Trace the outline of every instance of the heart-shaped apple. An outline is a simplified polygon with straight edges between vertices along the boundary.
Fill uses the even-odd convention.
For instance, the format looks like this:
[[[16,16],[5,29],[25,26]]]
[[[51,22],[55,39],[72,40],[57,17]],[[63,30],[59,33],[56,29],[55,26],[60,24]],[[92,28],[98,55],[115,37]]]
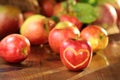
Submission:
[[[60,50],[60,57],[64,65],[69,69],[74,71],[81,70],[82,70],[87,67],[91,60],[92,56],[92,51],[91,47],[87,41],[85,40],[80,40],[69,39],[65,40],[61,45]]]
[[[65,60],[71,67],[76,68],[81,66],[86,63],[89,59],[90,53],[89,55],[89,51],[85,49],[81,49],[77,51],[70,47],[67,47],[64,52],[63,55],[63,56]],[[74,60],[77,62],[73,62],[73,58]],[[71,56],[72,54],[72,58]],[[69,56],[69,57],[68,58],[68,56]]]

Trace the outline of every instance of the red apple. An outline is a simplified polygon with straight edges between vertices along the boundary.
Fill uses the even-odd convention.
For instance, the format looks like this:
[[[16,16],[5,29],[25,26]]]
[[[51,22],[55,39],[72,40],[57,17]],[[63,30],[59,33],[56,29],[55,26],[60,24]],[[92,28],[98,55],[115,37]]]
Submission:
[[[118,8],[116,9],[118,17],[117,21],[117,25],[120,33],[120,8]]]
[[[114,26],[115,24],[116,26],[117,20],[117,14],[115,9],[112,5],[108,3],[105,3],[98,6],[98,12],[99,14],[97,19],[94,23],[94,24],[99,25],[107,29],[108,28],[110,28]]]
[[[0,39],[1,39],[9,34],[14,33],[18,33],[19,31],[19,27],[21,23],[20,19],[21,21],[22,19],[22,14],[20,9],[16,7],[10,6],[5,6],[1,5],[0,8]]]
[[[54,4],[49,0],[41,0],[40,3],[41,12],[44,16],[51,17],[53,14],[54,8]]]
[[[48,38],[49,32],[50,31],[48,19],[44,16],[42,15],[37,14],[32,16],[31,16],[25,20],[23,24],[20,29],[20,34],[21,34],[28,38],[29,39],[31,44],[34,45],[38,45],[43,44],[48,42]]]
[[[60,56],[61,60],[63,63],[69,70],[76,71],[82,70],[86,68],[91,61],[92,57],[92,49],[89,43],[87,42],[89,41],[84,40],[80,39],[82,40],[71,39],[68,39],[64,40],[60,47]]]
[[[120,0],[113,0],[112,2],[108,2],[116,9],[117,15],[117,26],[120,33]]]
[[[82,22],[80,22],[78,18],[74,16],[66,15],[68,14],[64,14],[59,17],[60,19],[60,21],[69,21],[78,27],[79,31],[80,30],[82,26]]]
[[[50,31],[48,39],[49,43],[49,44],[51,48],[54,52],[59,53],[60,49],[60,45],[65,39],[70,38],[76,38],[80,37],[80,33],[77,27],[71,23],[69,22],[63,21],[65,22],[61,22],[57,23],[55,27]]]
[[[106,48],[106,47],[108,44],[109,39],[108,36],[107,32],[103,27],[95,25],[88,25],[88,26],[84,28],[81,32],[81,37],[84,39],[88,40],[90,43],[93,50],[94,51],[101,50],[105,48]]]
[[[30,44],[29,40],[25,37],[19,34],[11,34],[7,36],[2,39],[0,43],[0,56],[6,61],[12,63],[17,63],[21,62],[27,58],[30,52]]]

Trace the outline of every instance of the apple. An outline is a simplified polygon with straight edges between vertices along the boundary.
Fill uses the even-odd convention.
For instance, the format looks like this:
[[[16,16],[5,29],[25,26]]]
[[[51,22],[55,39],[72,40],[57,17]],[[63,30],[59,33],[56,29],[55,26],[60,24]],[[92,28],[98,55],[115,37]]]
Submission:
[[[67,9],[66,11],[67,6],[66,2],[59,2],[55,4],[53,14],[54,16],[58,16],[58,17],[62,15],[63,14],[67,14]]]
[[[117,26],[120,33],[120,0],[114,0],[110,2],[109,3],[116,9],[117,17]]]
[[[23,17],[22,16],[21,10],[19,8],[11,6],[6,6],[8,5],[4,6],[6,5],[2,6],[4,5],[0,5],[0,39],[1,39],[9,34],[14,33],[18,33],[19,31],[19,27],[21,23],[20,19],[21,21]]]
[[[48,0],[41,0],[40,3],[41,12],[40,10],[41,14],[42,14],[47,17],[51,17],[53,15],[54,7],[54,3],[53,5],[52,1]]]
[[[80,32],[78,28],[74,25],[71,23],[67,21],[62,21],[64,22],[58,22],[55,27],[51,30],[48,37],[48,41],[51,48],[54,52],[59,54],[60,49],[60,45],[65,39],[70,38],[76,38],[80,37]]]
[[[64,14],[59,17],[60,19],[60,21],[69,21],[78,27],[78,28],[80,31],[82,26],[82,22],[80,22],[78,18],[74,16],[71,16],[67,14]]]
[[[21,14],[19,16],[19,24],[18,22],[19,25],[18,26],[20,30],[21,25],[24,23],[24,16],[25,15]],[[17,31],[19,32],[19,30]]]
[[[89,64],[91,62],[92,56],[92,49],[88,41],[87,40],[79,39],[71,39],[73,38],[69,39],[71,38],[64,40],[60,47],[60,58],[62,62],[69,70],[76,71],[84,70]]]
[[[120,8],[119,8],[117,9],[116,10],[118,15],[117,24],[119,31],[120,33]]]
[[[93,23],[97,25],[99,25],[105,28],[106,29],[108,29],[114,26],[115,24],[116,26],[117,20],[117,13],[115,9],[112,5],[108,3],[103,3],[105,4],[102,4],[98,6],[97,7],[98,13],[98,17],[96,21],[94,22]]]
[[[97,25],[89,25],[85,27],[81,32],[81,38],[85,39],[89,41],[94,52],[99,51],[97,50],[101,50],[105,48],[107,48],[105,47],[109,44],[108,43],[109,40],[107,31],[102,27]]]
[[[50,29],[48,20],[45,16],[38,14],[31,16],[25,20],[23,24],[20,29],[20,34],[23,35],[29,39],[31,44],[34,45],[38,45],[43,44],[48,42],[48,37]]]
[[[25,37],[19,34],[11,34],[9,35],[8,35],[1,40],[0,45],[0,56],[6,61],[12,63],[19,63],[25,60],[28,56],[30,52],[30,44],[29,40]]]

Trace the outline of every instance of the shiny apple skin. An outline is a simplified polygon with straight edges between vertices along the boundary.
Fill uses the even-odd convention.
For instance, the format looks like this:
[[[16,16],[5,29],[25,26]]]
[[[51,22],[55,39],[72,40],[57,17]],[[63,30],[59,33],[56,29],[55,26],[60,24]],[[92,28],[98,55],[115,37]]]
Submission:
[[[90,43],[94,52],[99,51],[97,50],[102,50],[106,48],[108,44],[109,40],[108,34],[106,30],[102,27],[97,25],[88,25],[88,26],[84,28],[81,32],[81,37],[84,39],[88,40]]]
[[[80,39],[82,40],[69,39],[67,39],[61,44],[60,51],[60,57],[62,62],[69,70],[76,71],[80,71],[86,69],[84,68],[88,68],[87,67],[91,61],[92,57],[92,53],[93,55],[92,50],[92,49],[89,43],[87,42],[89,41],[84,40]]]
[[[62,43],[65,39],[70,38],[76,38],[80,37],[80,32],[78,28],[71,23],[69,22],[61,22],[59,23],[50,31],[48,39],[49,44],[51,48],[54,52],[59,54],[61,42]]]
[[[39,14],[34,14],[36,15],[33,15],[27,18],[24,22],[20,28],[20,34],[23,35],[28,38],[32,46],[33,45],[39,45],[44,44],[48,42],[48,37],[50,29],[49,24],[49,23],[48,19],[44,16]]]
[[[76,25],[79,30],[81,30],[82,26],[82,22],[79,21],[77,17],[68,15],[66,14],[64,14],[59,17],[60,19],[60,21],[69,21],[75,25]]]
[[[12,63],[19,63],[23,61],[27,58],[30,53],[30,44],[29,40],[25,37],[19,34],[11,34],[7,36],[1,40],[0,45],[0,56],[6,61]]]

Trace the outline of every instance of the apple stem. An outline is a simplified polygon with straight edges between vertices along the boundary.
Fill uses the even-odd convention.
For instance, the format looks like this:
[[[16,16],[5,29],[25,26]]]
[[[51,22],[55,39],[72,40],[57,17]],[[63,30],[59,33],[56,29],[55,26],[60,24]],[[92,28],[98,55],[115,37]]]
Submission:
[[[24,48],[23,47],[22,52],[25,56],[27,54],[27,50],[28,49]]]
[[[45,30],[49,33],[48,25],[47,20],[45,24],[44,22],[44,26]]]

